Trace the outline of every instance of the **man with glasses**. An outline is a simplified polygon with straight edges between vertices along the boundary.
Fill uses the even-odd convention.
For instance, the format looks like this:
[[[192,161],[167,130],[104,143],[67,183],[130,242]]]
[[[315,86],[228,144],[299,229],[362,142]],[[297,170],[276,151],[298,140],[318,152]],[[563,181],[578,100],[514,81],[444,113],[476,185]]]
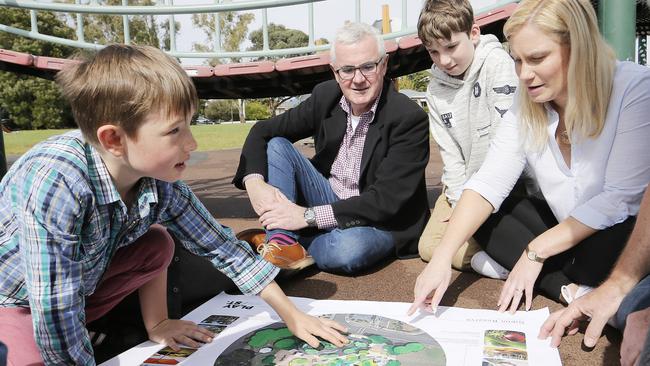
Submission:
[[[391,81],[384,78],[388,62],[383,40],[374,28],[366,24],[348,23],[338,31],[330,53],[331,65],[335,79],[316,85],[309,99],[284,114],[256,124],[252,129],[244,145],[237,173],[233,181],[238,188],[245,189],[265,231],[248,231],[239,236],[255,245],[264,258],[281,268],[298,270],[315,263],[321,270],[345,274],[357,273],[392,255],[403,257],[416,255],[418,239],[428,219],[429,214],[424,175],[429,156],[428,124],[427,115],[419,106],[397,91]],[[291,143],[314,136],[316,154],[309,160],[300,154]]]

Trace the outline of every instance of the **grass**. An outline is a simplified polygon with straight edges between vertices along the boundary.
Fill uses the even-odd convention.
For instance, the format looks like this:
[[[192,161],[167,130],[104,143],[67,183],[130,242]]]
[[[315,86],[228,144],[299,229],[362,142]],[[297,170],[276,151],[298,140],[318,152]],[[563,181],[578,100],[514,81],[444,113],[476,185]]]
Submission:
[[[234,123],[232,124],[206,125],[197,125],[191,126],[192,132],[198,143],[198,151],[206,151],[217,150],[241,147],[252,125],[249,123],[246,124]],[[37,143],[46,139],[52,136],[64,133],[71,130],[36,130],[32,131],[20,131],[9,133],[3,133],[5,151],[7,155],[21,155]]]

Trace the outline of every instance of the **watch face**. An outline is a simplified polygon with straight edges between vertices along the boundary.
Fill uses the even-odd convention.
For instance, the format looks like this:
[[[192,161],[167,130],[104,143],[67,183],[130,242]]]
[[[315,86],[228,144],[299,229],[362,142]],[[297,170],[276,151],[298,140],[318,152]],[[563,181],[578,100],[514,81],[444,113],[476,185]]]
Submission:
[[[536,261],[537,259],[536,253],[531,251],[528,251],[527,253],[527,257],[531,260]]]

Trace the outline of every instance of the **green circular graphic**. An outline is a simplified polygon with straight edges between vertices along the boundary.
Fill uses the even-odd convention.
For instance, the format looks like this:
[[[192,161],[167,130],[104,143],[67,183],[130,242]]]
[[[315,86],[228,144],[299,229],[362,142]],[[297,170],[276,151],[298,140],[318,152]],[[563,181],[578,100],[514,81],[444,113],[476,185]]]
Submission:
[[[250,366],[259,365],[304,366],[316,365],[327,366],[399,366],[403,365],[414,366],[446,366],[446,356],[440,344],[428,334],[420,329],[400,321],[376,315],[354,314],[331,314],[320,316],[339,322],[348,328],[348,344],[340,348],[321,340],[321,345],[317,348],[313,348],[290,333],[284,323],[274,323],[248,333],[229,346],[215,361],[214,366]]]

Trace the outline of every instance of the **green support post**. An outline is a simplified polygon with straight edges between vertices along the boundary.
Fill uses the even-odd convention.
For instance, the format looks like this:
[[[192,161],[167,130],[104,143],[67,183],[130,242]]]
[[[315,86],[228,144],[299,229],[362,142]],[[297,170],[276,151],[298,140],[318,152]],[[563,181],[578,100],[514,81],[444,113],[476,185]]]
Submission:
[[[618,59],[634,61],[635,57],[636,21],[636,0],[599,0],[598,7],[598,14],[600,30],[606,40],[614,49]]]
[[[0,179],[2,179],[6,173],[7,169],[6,155],[5,152],[3,137],[4,132],[2,132],[1,126],[0,128]]]

